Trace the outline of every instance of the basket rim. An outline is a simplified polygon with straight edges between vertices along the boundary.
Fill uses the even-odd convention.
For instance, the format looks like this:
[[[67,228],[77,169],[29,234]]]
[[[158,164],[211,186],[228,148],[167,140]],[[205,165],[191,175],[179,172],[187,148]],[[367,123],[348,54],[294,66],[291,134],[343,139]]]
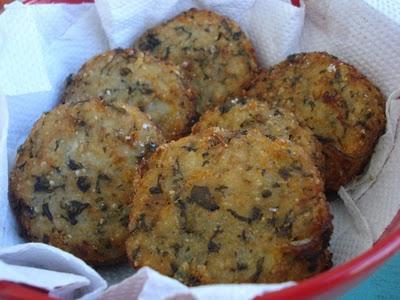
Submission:
[[[308,299],[328,293],[333,290],[339,290],[343,292],[349,288],[356,282],[360,281],[369,274],[371,273],[386,260],[400,251],[400,209],[396,216],[376,243],[371,248],[347,262],[334,267],[327,271],[305,280],[301,281],[296,285],[273,292],[267,292],[255,298],[257,300],[261,300],[288,299],[292,298],[301,299]],[[70,4],[93,3],[95,0],[24,0],[23,4],[54,4],[59,3]],[[291,0],[292,6],[301,7],[301,0]]]

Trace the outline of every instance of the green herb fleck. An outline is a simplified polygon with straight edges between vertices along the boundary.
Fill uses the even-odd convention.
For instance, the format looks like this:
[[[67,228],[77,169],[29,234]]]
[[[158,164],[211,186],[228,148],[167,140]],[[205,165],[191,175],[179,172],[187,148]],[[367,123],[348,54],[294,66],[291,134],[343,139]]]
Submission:
[[[86,192],[90,189],[91,185],[89,178],[86,176],[79,176],[77,182],[76,181],[77,186],[81,192],[85,193]]]
[[[66,203],[61,204],[61,208],[65,210],[67,214],[66,216],[64,215],[60,216],[62,217],[68,221],[69,221],[71,225],[76,225],[78,222],[76,218],[87,208],[91,205],[88,203],[83,203],[79,201],[75,200],[71,201]]]
[[[212,211],[219,209],[219,207],[213,198],[210,192],[208,187],[204,186],[193,186],[191,190],[191,194],[188,200],[189,203],[195,203],[201,207],[207,210]]]
[[[43,205],[42,203],[42,215],[47,217],[50,221],[53,221],[53,217],[50,211],[48,203],[44,203]]]

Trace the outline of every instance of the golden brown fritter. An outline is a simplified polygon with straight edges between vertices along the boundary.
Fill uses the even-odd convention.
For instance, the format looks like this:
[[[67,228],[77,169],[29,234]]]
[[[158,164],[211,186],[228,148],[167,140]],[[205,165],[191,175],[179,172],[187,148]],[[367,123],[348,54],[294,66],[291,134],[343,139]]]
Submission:
[[[325,160],[322,151],[321,145],[316,139],[310,129],[304,126],[300,125],[293,113],[282,108],[270,108],[267,103],[258,101],[254,98],[235,98],[225,102],[224,104],[203,114],[199,121],[192,129],[193,134],[199,132],[211,127],[218,127],[233,131],[245,131],[252,128],[259,128],[263,134],[272,139],[278,139],[282,138],[295,143],[302,147],[310,156],[323,176],[325,169]]]
[[[213,127],[197,135],[192,135],[159,147],[148,163],[149,169],[138,184],[130,217],[130,235],[127,241],[127,253],[133,267],[149,266],[188,285],[215,283],[277,282],[307,278],[331,267],[330,254],[327,248],[332,230],[331,217],[323,191],[324,187],[318,171],[309,157],[302,148],[283,139],[271,140],[257,129],[234,133]]]
[[[326,174],[327,188],[334,191],[351,180],[362,171],[372,154],[375,143],[384,129],[385,123],[384,107],[385,103],[383,95],[369,80],[352,66],[327,53],[320,52],[291,55],[284,61],[263,74],[256,80],[253,88],[248,92],[249,96],[262,98],[274,105],[286,108],[295,113],[297,117],[309,127],[322,144],[326,160],[327,170]]]
[[[132,49],[115,49],[96,56],[83,65],[77,74],[68,78],[62,102],[69,103],[75,103],[93,97],[99,97],[108,103],[116,105],[134,105],[147,114],[160,128],[167,140],[178,138],[187,132],[194,114],[194,107],[192,91],[188,88],[181,75],[178,67],[160,61],[151,56]]]
[[[130,198],[134,190],[133,182],[138,174],[139,164],[143,157],[147,157],[164,141],[161,133],[144,114],[134,107],[118,107],[95,100],[68,105],[61,105],[52,111],[43,115],[36,123],[29,137],[19,149],[15,168],[10,179],[11,203],[21,227],[23,236],[29,240],[47,243],[68,251],[94,265],[110,264],[125,258],[125,241],[127,237],[128,216],[130,209]]]
[[[196,108],[197,112],[201,114],[208,109],[220,104],[228,97],[235,96],[241,92],[242,88],[247,86],[258,71],[254,48],[250,41],[236,23],[226,17],[222,16],[210,11],[192,9],[183,13],[163,24],[149,30],[135,43],[136,47],[143,51],[148,51],[160,59],[168,60],[175,64],[182,66],[185,74],[189,79],[197,95]]]

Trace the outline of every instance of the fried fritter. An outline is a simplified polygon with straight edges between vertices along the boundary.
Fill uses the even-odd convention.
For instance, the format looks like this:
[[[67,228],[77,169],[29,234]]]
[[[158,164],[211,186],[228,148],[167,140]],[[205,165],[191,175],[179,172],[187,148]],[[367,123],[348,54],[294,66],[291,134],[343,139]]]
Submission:
[[[254,48],[250,41],[236,23],[226,17],[222,16],[210,11],[193,9],[183,13],[163,24],[149,30],[133,45],[143,51],[148,51],[160,59],[168,60],[183,67],[184,74],[189,78],[194,90],[197,94],[196,107],[197,112],[201,114],[208,109],[220,104],[228,97],[235,96],[241,92],[242,88],[247,86],[258,71]]]
[[[216,128],[212,128],[197,135],[192,135],[159,147],[148,163],[149,169],[139,182],[130,216],[130,235],[127,241],[127,253],[133,267],[149,266],[188,285],[195,285],[212,283],[277,282],[307,278],[331,267],[330,254],[327,248],[332,230],[331,217],[324,193],[323,183],[313,162],[301,147],[282,139],[270,139],[257,129],[250,129],[246,132],[231,132]]]
[[[205,113],[192,129],[193,133],[201,132],[207,128],[214,127],[218,127],[233,131],[244,131],[253,128],[259,128],[263,134],[272,139],[278,139],[282,138],[295,143],[302,147],[312,158],[315,164],[323,176],[325,169],[325,160],[322,154],[322,149],[321,145],[316,139],[311,131],[307,127],[300,125],[293,113],[282,108],[270,108],[267,103],[258,101],[254,98],[236,98],[226,101],[223,105]]]
[[[383,132],[385,125],[384,107],[385,103],[384,97],[379,90],[363,75],[352,66],[327,53],[320,52],[291,55],[284,61],[265,72],[255,81],[255,85],[249,91],[247,95],[264,99],[273,105],[283,107],[295,113],[299,120],[307,125],[322,144],[327,166],[326,179],[327,189],[335,191],[350,181],[363,170],[371,155],[378,138]]]
[[[135,107],[118,107],[95,100],[68,105],[61,105],[52,111],[43,115],[36,123],[29,137],[19,149],[15,168],[10,179],[11,198],[10,203],[14,209],[22,230],[22,235],[29,240],[47,243],[72,253],[91,264],[97,265],[112,264],[125,258],[125,242],[128,232],[127,227],[130,208],[130,200],[134,187],[133,182],[138,175],[139,165],[143,157],[148,157],[164,140],[161,133],[145,114],[141,112]]]
[[[162,62],[151,56],[132,49],[115,49],[96,56],[83,65],[77,74],[68,78],[62,102],[69,103],[78,102],[93,97],[99,97],[103,100],[114,105],[134,105],[147,114],[160,128],[167,140],[178,138],[183,135],[189,130],[194,113],[193,94],[181,75],[178,67]]]

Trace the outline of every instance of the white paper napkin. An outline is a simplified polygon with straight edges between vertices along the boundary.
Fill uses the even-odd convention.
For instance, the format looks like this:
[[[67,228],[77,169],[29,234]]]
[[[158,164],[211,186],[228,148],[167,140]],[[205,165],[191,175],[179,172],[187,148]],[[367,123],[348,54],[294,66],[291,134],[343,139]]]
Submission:
[[[243,20],[241,24],[247,31],[257,51],[257,57],[264,66],[270,66],[279,62],[286,58],[289,54],[294,53],[299,51],[299,42],[303,27],[305,12],[303,3],[300,8],[295,7],[288,1],[256,1],[250,10],[244,13]]]
[[[32,267],[28,267],[4,263],[0,259],[0,266],[3,274],[0,274],[0,280],[5,280],[32,286],[50,291],[49,295],[72,299],[74,291],[90,284],[90,282],[86,277],[62,272],[56,272]],[[5,277],[4,274],[8,274]]]
[[[281,284],[231,284],[209,285],[189,288],[174,279],[161,275],[150,268],[144,267],[138,271],[135,275],[108,289],[103,295],[99,297],[99,300],[118,299],[158,299],[181,300],[196,300],[219,299],[241,300],[246,299],[252,299],[257,296],[269,291],[274,291],[295,285],[294,281]]]
[[[0,280],[11,280],[15,282],[35,286],[44,289],[49,290],[49,295],[66,299],[74,299],[84,297],[80,299],[94,299],[108,286],[104,279],[90,267],[78,258],[57,248],[39,243],[28,243],[6,248],[0,250]]]
[[[2,15],[0,19],[0,57],[3,57],[0,61],[0,91],[8,95],[17,95],[23,93],[32,93],[40,91],[47,91],[51,89],[49,80],[41,49],[40,39],[40,35],[36,27],[35,20],[30,10],[21,9],[22,4],[17,3],[8,7]],[[20,32],[26,33],[21,37]]]
[[[0,210],[0,248],[20,243],[14,219],[8,207],[7,191],[8,181],[7,171],[13,167],[17,146],[21,144],[40,115],[56,105],[65,78],[69,73],[77,71],[82,63],[92,56],[109,48],[130,46],[145,30],[191,7],[208,8],[234,18],[249,35],[255,46],[258,57],[265,67],[281,61],[286,55],[299,51],[325,50],[353,64],[381,87],[386,96],[392,94],[387,105],[388,131],[381,139],[366,175],[340,191],[343,200],[332,202],[335,228],[331,246],[336,264],[346,261],[368,249],[377,239],[400,208],[398,173],[400,166],[400,141],[397,134],[400,111],[399,93],[395,92],[400,86],[400,9],[387,17],[382,6],[398,5],[396,0],[385,0],[379,4],[381,8],[377,9],[361,0],[306,1],[299,9],[282,0],[220,0],[216,1],[184,0],[163,1],[149,0],[97,0],[96,4],[72,5],[37,5],[28,7],[17,4],[8,5],[4,14],[0,16],[0,71],[0,93],[6,94],[6,100],[0,97],[0,207],[5,208]],[[119,286],[110,288],[102,299],[123,299],[127,294],[140,299],[175,297],[181,299],[206,298],[210,295],[232,296],[258,294],[266,288],[277,289],[286,285],[229,285],[200,287],[188,289],[178,282],[145,268]],[[101,274],[111,282],[117,282],[133,273],[128,266],[101,269]],[[8,49],[14,36],[18,36],[15,52]],[[13,23],[14,19],[26,18],[24,25]],[[2,76],[3,66],[7,66],[7,77]],[[26,245],[26,251],[31,251],[31,245]],[[153,294],[157,291],[165,291],[165,294]],[[38,65],[35,70],[31,71],[32,65]],[[158,288],[161,283],[165,289]]]

